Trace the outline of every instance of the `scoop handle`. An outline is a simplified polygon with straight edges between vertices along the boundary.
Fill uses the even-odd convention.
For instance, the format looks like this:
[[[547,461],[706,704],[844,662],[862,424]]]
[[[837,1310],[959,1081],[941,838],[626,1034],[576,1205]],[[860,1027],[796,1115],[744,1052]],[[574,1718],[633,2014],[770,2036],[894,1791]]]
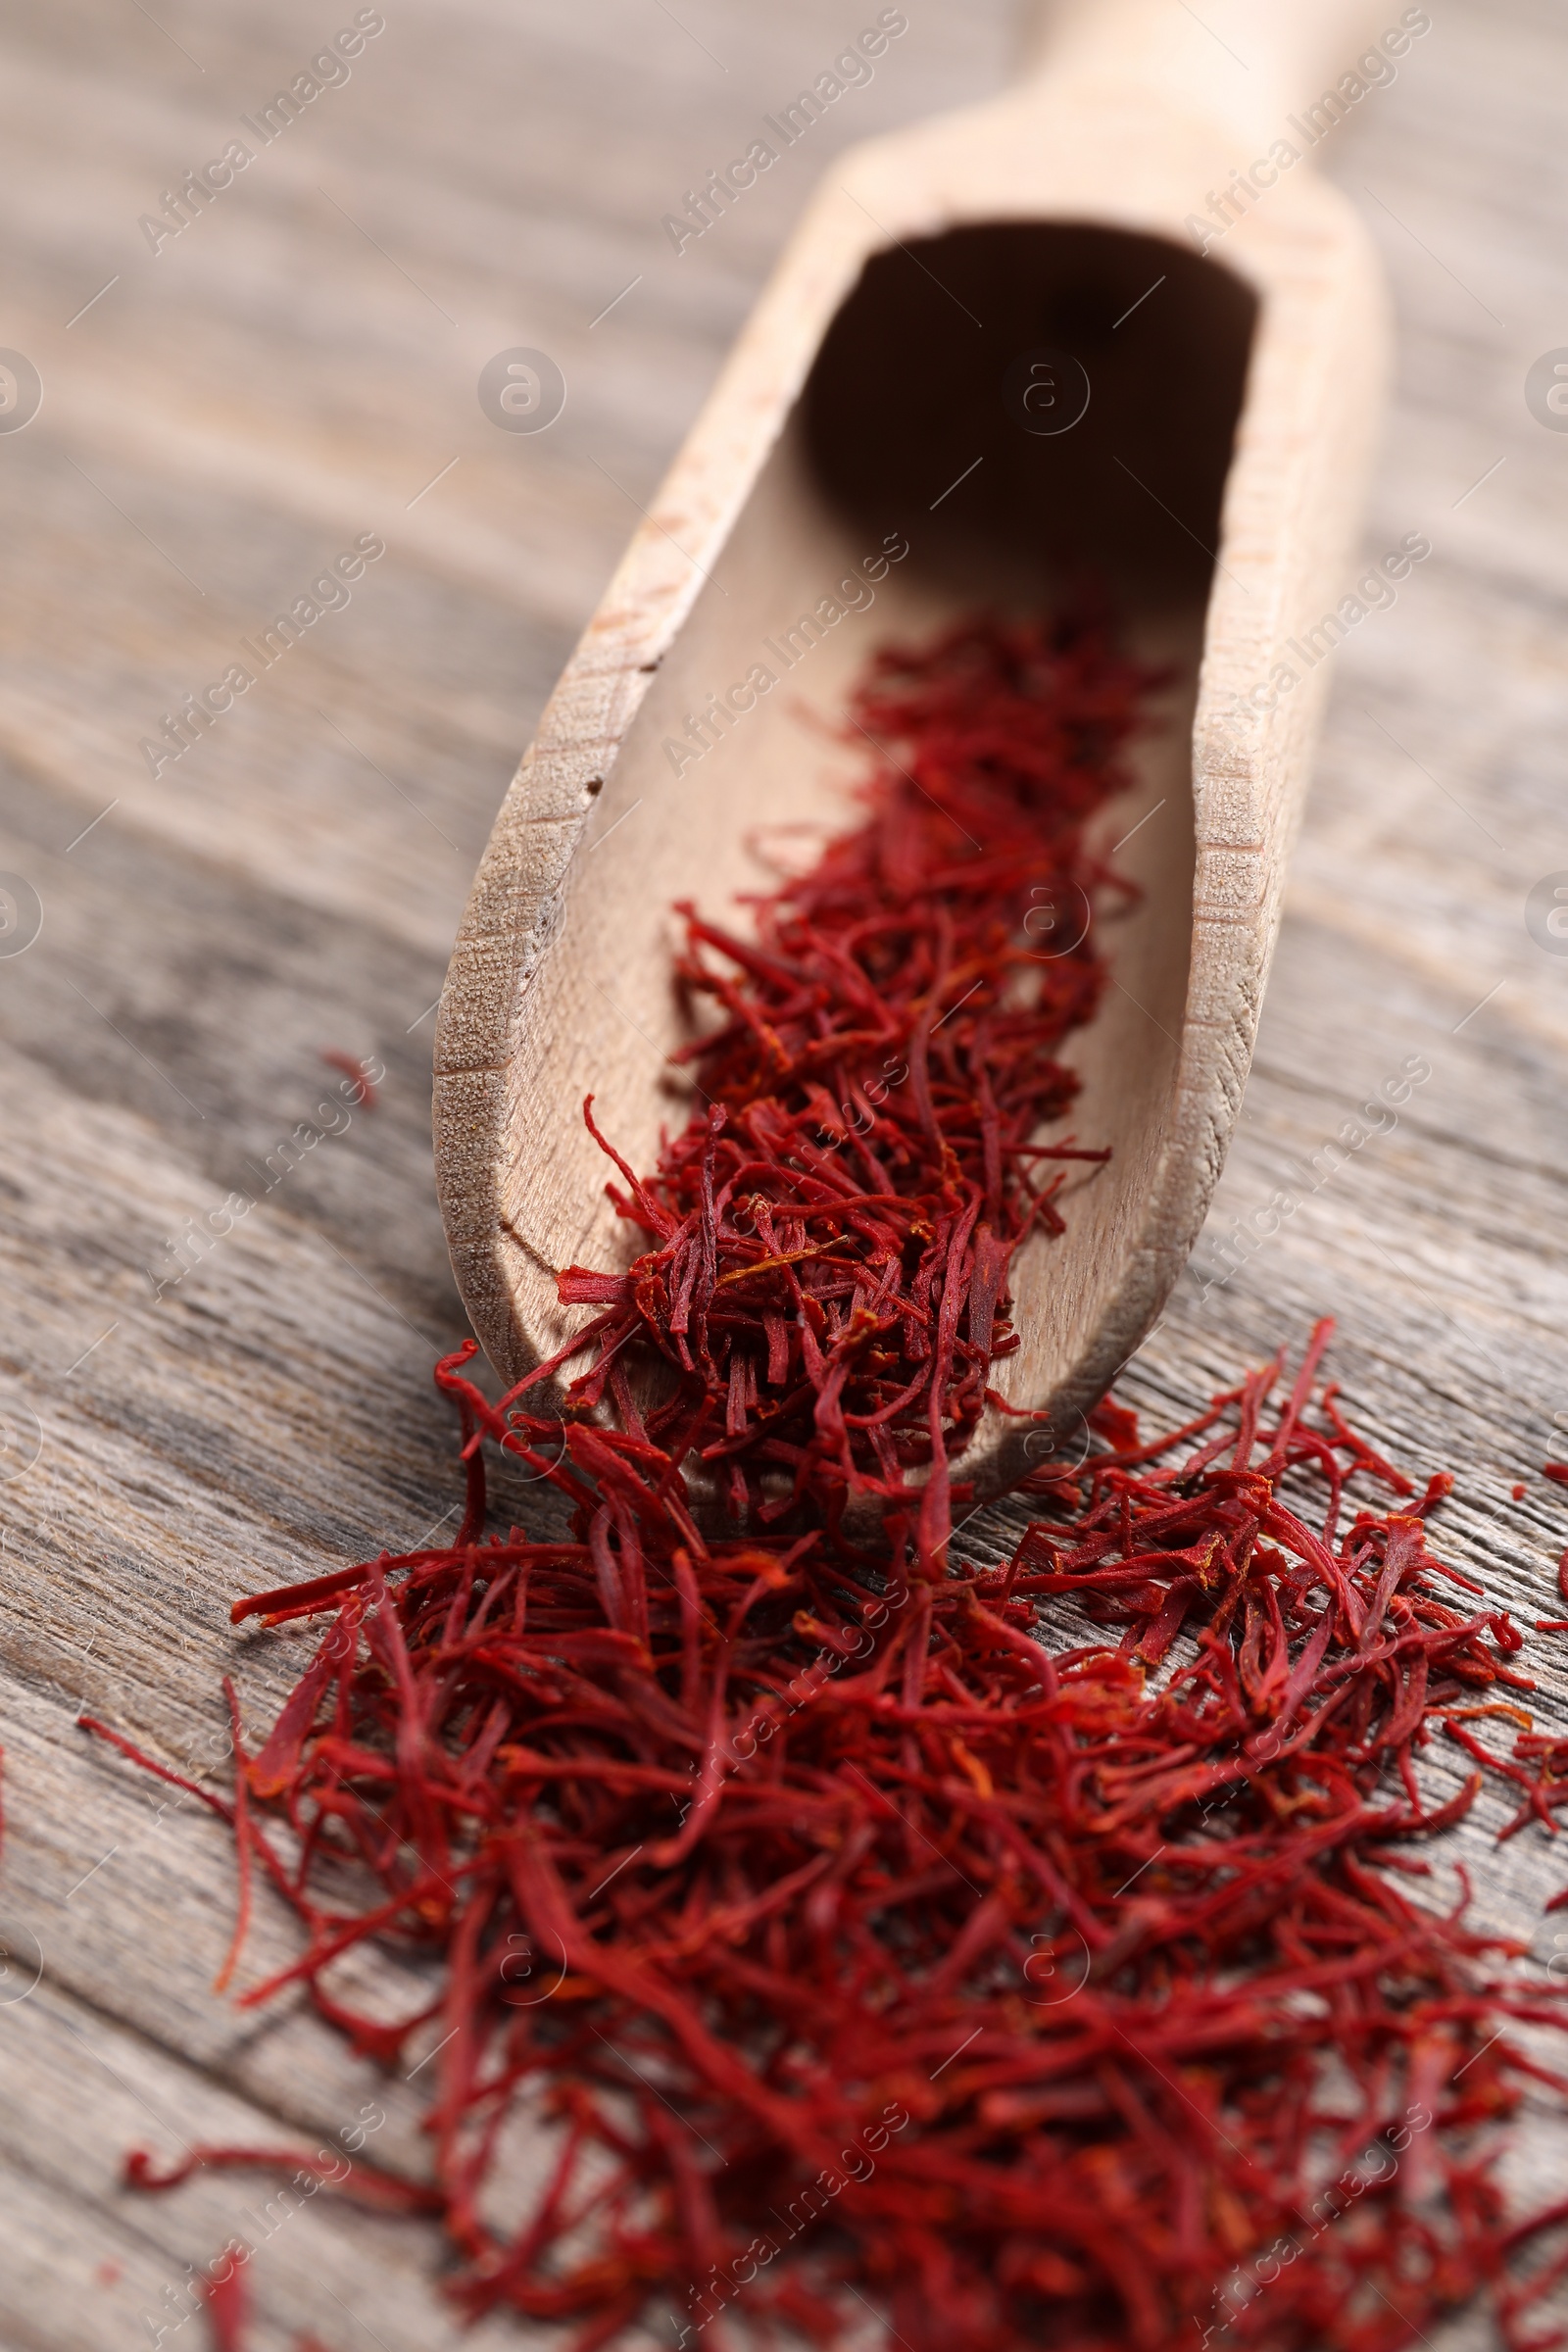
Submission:
[[[1155,89],[1170,104],[1219,120],[1250,142],[1288,136],[1287,117],[1320,102],[1348,74],[1358,74],[1361,83],[1392,81],[1413,43],[1432,27],[1428,10],[1401,0],[1197,0],[1196,8],[1181,0],[1045,0],[1029,17],[1020,64],[1025,81],[1139,84]]]

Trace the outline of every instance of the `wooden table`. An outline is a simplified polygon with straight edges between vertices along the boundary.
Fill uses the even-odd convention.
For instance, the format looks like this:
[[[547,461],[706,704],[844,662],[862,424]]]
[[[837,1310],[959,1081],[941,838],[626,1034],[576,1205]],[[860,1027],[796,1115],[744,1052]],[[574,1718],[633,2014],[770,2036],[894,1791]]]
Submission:
[[[38,368],[44,405],[25,430],[0,434],[6,677],[0,688],[0,864],[38,896],[42,932],[0,965],[5,1121],[0,1634],[7,1828],[0,1890],[0,2343],[13,2352],[107,2352],[189,2313],[182,2282],[236,2230],[257,2239],[258,2352],[312,2325],[340,2352],[455,2345],[432,2231],[313,2204],[270,2230],[259,2180],[209,2175],[159,2201],[119,2187],[126,2147],[325,2138],[371,2109],[382,2162],[416,2168],[417,2084],[386,2083],[294,2007],[240,2013],[209,1990],[228,1932],[233,1877],[224,1832],[197,1805],[175,1806],[73,1727],[86,1708],[178,1764],[223,1778],[220,1674],[233,1666],[253,1724],[282,1690],[295,1643],[230,1633],[232,1595],[418,1538],[454,1510],[453,1434],[428,1368],[462,1329],[432,1195],[427,1117],[431,1011],[470,868],[547,687],[815,173],[844,141],[995,86],[1011,45],[1002,0],[941,0],[735,214],[677,257],[661,216],[832,56],[850,22],[819,0],[775,13],[702,0],[402,7],[268,145],[244,127],[338,26],[290,0],[266,15],[228,0],[64,0],[47,16],[6,7],[0,159],[9,253],[0,341]],[[1331,162],[1384,247],[1400,316],[1399,389],[1365,530],[1369,558],[1421,531],[1433,554],[1337,654],[1332,711],[1243,1123],[1202,1251],[1126,1381],[1133,1402],[1173,1414],[1331,1309],[1341,1318],[1334,1363],[1360,1420],[1411,1468],[1457,1471],[1446,1540],[1527,1621],[1549,1612],[1568,1501],[1537,1469],[1568,1445],[1567,962],[1526,933],[1527,892],[1568,864],[1567,442],[1526,409],[1526,369],[1568,337],[1561,236],[1568,74],[1548,0],[1449,0],[1401,69],[1337,134]],[[1568,1874],[1534,1834],[1494,1852],[1492,1794],[1457,1845],[1477,1865],[1480,1911],[1552,1942],[1539,1901]],[[498,432],[475,398],[483,363],[516,345],[545,347],[565,372],[566,411],[538,436]],[[386,549],[267,669],[240,649],[366,533]],[[254,156],[174,236],[141,226],[186,172],[241,138]],[[257,680],[173,759],[149,760],[142,742],[237,662]],[[1412,1055],[1431,1068],[1389,1127],[1336,1156],[1322,1149]],[[381,1102],[348,1115],[323,1048],[383,1062]],[[211,1248],[178,1250],[189,1225],[234,1194],[256,1200]],[[1568,1652],[1532,1641],[1546,1717],[1563,1721]],[[252,1981],[293,1949],[287,1925],[264,1909],[247,1965]],[[1005,1512],[968,1530],[982,1551],[1005,1540]],[[519,2343],[523,2331],[493,2322],[470,2344]]]

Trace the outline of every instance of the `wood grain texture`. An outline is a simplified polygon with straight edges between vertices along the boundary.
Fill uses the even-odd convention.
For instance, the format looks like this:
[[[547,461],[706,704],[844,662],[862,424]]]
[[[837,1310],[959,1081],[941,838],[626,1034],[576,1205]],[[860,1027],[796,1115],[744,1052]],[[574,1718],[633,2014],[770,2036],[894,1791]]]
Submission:
[[[547,692],[819,170],[839,144],[997,87],[1012,37],[1002,7],[922,7],[878,73],[712,232],[676,260],[658,220],[758,120],[822,68],[858,22],[811,1],[783,14],[712,4],[389,9],[387,32],[189,229],[153,259],[135,221],[354,15],[188,5],[0,8],[6,293],[0,339],[40,368],[46,404],[24,432],[1,436],[0,863],[41,894],[42,935],[0,966],[4,1409],[42,1450],[0,1489],[0,1675],[8,1825],[0,1886],[0,2344],[6,2352],[120,2352],[231,2233],[257,2235],[258,2352],[311,2324],[337,2352],[455,2347],[431,2233],[314,2205],[269,2234],[260,2182],[209,2178],[161,2202],[117,2187],[127,2144],[327,2135],[380,2101],[384,2160],[416,2170],[416,2085],[388,2084],[299,2013],[236,2013],[208,1990],[226,1936],[233,1877],[219,1825],[161,1796],[72,1731],[84,1704],[175,1761],[222,1773],[219,1675],[233,1666],[253,1725],[283,1687],[294,1646],[227,1629],[232,1594],[417,1538],[455,1503],[451,1434],[427,1370],[462,1326],[435,1207],[427,1124],[429,1017],[475,858]],[[1410,1467],[1458,1470],[1448,1542],[1526,1621],[1545,1613],[1568,1514],[1536,1466],[1568,1439],[1564,1087],[1568,967],[1525,933],[1526,892],[1568,864],[1565,760],[1568,444],[1526,411],[1525,369],[1567,338],[1564,36],[1548,0],[1461,0],[1320,152],[1380,244],[1396,292],[1400,386],[1375,477],[1365,555],[1425,530],[1434,554],[1332,659],[1328,719],[1243,1116],[1202,1246],[1125,1386],[1139,1405],[1172,1414],[1329,1308],[1351,1407]],[[151,779],[138,741],[363,530],[389,552],[188,756]],[[1539,1903],[1568,1873],[1533,1834],[1494,1851],[1492,1798],[1459,1839],[1485,1914],[1553,1947]],[[479,368],[515,344],[550,349],[571,386],[560,424],[534,439],[497,433],[476,405]],[[380,1107],[313,1148],[270,1192],[254,1175],[335,1083],[319,1049],[378,1054],[390,1072]],[[1412,1054],[1434,1074],[1323,1183],[1294,1176]],[[149,1280],[183,1228],[249,1182],[259,1205],[155,1303]],[[1531,1642],[1547,1719],[1568,1721],[1561,1643]],[[251,1965],[258,1974],[292,1946],[265,1910]],[[1006,1540],[1002,1509],[964,1531],[989,1555]],[[1523,2141],[1537,2179],[1562,2156]],[[528,2337],[492,2324],[480,2352]]]

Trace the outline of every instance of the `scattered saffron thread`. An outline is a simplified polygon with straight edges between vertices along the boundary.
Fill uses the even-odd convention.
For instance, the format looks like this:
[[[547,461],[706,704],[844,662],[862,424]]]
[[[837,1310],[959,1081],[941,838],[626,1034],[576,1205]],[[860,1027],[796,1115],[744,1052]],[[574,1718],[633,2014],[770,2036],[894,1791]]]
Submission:
[[[189,1785],[93,1718],[82,1725],[223,1815],[242,1860],[233,1970],[258,1872],[300,1918],[305,1949],[239,1999],[255,2007],[294,1986],[377,2064],[428,2068],[429,2186],[356,2163],[337,2190],[387,2212],[439,2212],[459,2255],[458,2301],[569,2327],[571,2352],[597,2352],[641,2320],[694,2344],[734,2306],[760,2340],[835,2345],[871,2305],[907,2352],[1197,2352],[1201,2344],[1384,2352],[1484,2289],[1518,2352],[1568,2266],[1568,2202],[1518,2219],[1492,2173],[1496,2133],[1534,2083],[1568,2089],[1507,2028],[1568,2022],[1562,1989],[1524,1973],[1525,1949],[1402,1891],[1492,1775],[1517,1792],[1505,1835],[1552,1829],[1568,1794],[1568,1743],[1534,1732],[1518,1628],[1428,1541],[1448,1478],[1414,1486],[1351,1429],[1321,1374],[1325,1322],[1288,1387],[1278,1358],[1152,1441],[1119,1403],[1096,1408],[1089,1458],[1023,1482],[1040,1514],[1002,1568],[951,1563],[952,1461],[980,1425],[992,1364],[1011,1350],[1009,1267],[1033,1233],[1060,1231],[1061,1164],[1104,1154],[1035,1139],[1073,1100],[1057,1048],[1094,1011],[1106,972],[1091,934],[1054,958],[1030,952],[1032,893],[1076,888],[1105,911],[1129,895],[1085,847],[1152,684],[1090,627],[979,624],[877,663],[853,717],[882,750],[859,825],[754,907],[749,939],[688,913],[680,979],[719,1019],[686,1054],[703,1104],[643,1179],[615,1155],[617,1209],[649,1245],[625,1273],[567,1268],[560,1296],[593,1311],[569,1348],[492,1405],[466,1376],[472,1343],[436,1368],[461,1421],[467,1497],[457,1539],[240,1600],[234,1621],[326,1620],[320,1644],[260,1745],[236,1738],[233,1800]],[[333,1971],[373,1939],[443,1961],[425,2005],[396,2018],[354,2008]],[[514,1457],[573,1506],[569,1537],[486,1536],[486,1445]],[[546,2163],[527,2211],[503,2225],[489,2187],[508,2122],[525,2112]],[[136,2153],[133,2184],[171,2188],[199,2165],[297,2169],[289,2150],[201,2148],[168,2172]],[[1430,1765],[1458,1750],[1458,1791],[1427,1793]],[[1470,1727],[1498,1719],[1515,1735],[1506,1755]],[[585,1356],[561,1404],[544,1387]],[[876,1538],[849,1506],[881,1504]]]

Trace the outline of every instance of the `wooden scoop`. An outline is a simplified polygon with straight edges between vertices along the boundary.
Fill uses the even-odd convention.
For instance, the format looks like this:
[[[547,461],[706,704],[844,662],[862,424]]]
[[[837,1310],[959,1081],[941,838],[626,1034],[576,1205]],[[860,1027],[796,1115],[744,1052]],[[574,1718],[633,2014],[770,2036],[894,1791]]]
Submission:
[[[1386,358],[1381,287],[1363,230],[1307,154],[1331,92],[1367,53],[1365,0],[1098,0],[1057,20],[1039,70],[1001,99],[858,149],[832,167],[554,693],[498,817],[459,933],[439,1014],[435,1090],[436,1167],[454,1269],[476,1334],[508,1383],[556,1350],[590,1312],[557,1304],[559,1268],[625,1263],[632,1240],[605,1200],[606,1162],[582,1123],[582,1098],[631,1164],[652,1167],[661,1127],[685,1120],[663,1059],[687,1033],[669,974],[676,899],[731,921],[733,894],[769,883],[756,849],[854,821],[843,788],[858,762],[834,745],[849,683],[874,650],[976,609],[1047,610],[1089,574],[1109,588],[1135,647],[1173,663],[1177,682],[1103,842],[1145,894],[1136,913],[1102,930],[1114,986],[1071,1053],[1084,1081],[1070,1129],[1113,1155],[1062,1198],[1066,1235],[1030,1242],[1011,1272],[1020,1349],[997,1370],[1003,1394],[1049,1416],[1037,1425],[991,1415],[956,1471],[984,1495],[1087,1438],[1081,1416],[1147,1333],[1194,1246],[1225,1155],[1249,1065],[1327,668],[1324,619],[1350,591],[1353,537]],[[1037,927],[1069,946],[1088,913],[1052,907]],[[1386,46],[1355,86],[1394,72]]]

